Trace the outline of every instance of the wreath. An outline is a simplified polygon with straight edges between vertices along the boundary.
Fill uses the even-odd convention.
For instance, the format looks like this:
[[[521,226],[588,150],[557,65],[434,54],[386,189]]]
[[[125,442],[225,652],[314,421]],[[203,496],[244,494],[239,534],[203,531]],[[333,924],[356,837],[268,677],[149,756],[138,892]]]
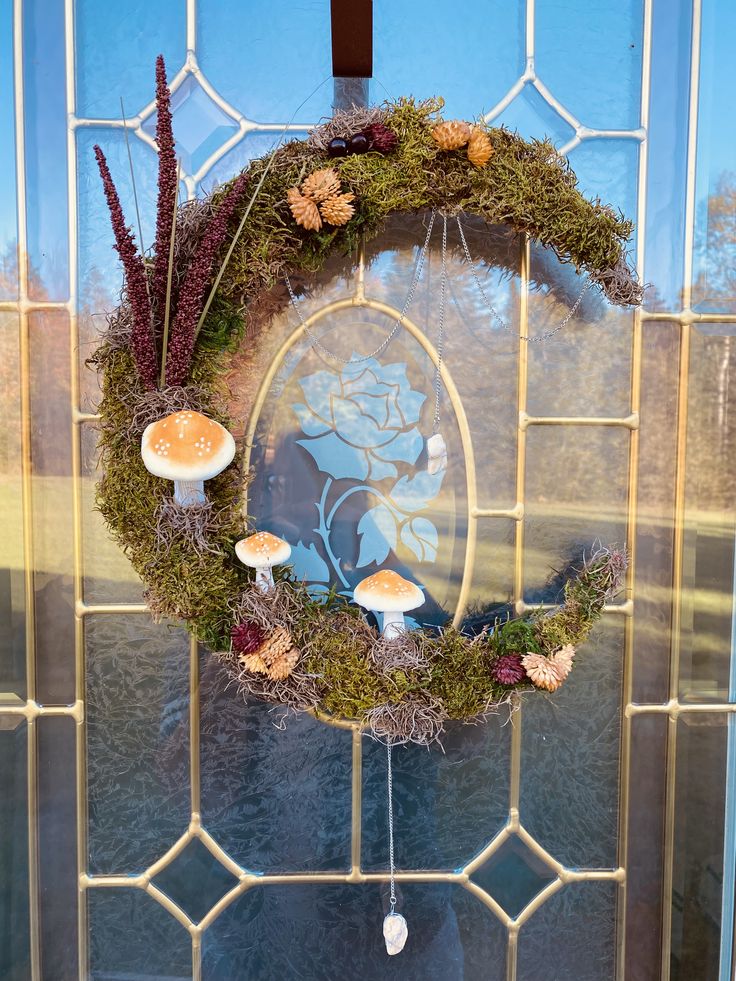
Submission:
[[[384,568],[357,586],[353,603],[336,589],[318,593],[289,573],[289,544],[265,531],[253,531],[242,512],[243,487],[248,480],[230,430],[227,377],[235,358],[250,358],[274,315],[304,288],[304,275],[320,272],[329,256],[350,253],[360,241],[375,237],[387,219],[397,213],[470,214],[536,240],[581,272],[615,305],[638,304],[642,290],[627,262],[626,245],[633,225],[610,207],[583,197],[574,174],[548,141],[527,141],[502,128],[441,118],[442,101],[404,99],[376,108],[339,112],[304,139],[284,143],[204,199],[178,205],[178,172],[165,67],[157,62],[158,204],[155,243],[150,254],[142,254],[126,221],[102,149],[95,149],[125,280],[122,296],[92,361],[103,377],[99,427],[102,470],[96,501],[112,533],[145,583],[145,597],[153,616],[177,618],[218,657],[243,694],[322,715],[357,720],[388,741],[429,743],[439,736],[447,719],[474,720],[511,699],[516,691],[555,691],[572,670],[575,652],[623,581],[627,560],[623,549],[599,548],[566,581],[561,607],[475,626],[405,629],[403,615],[423,603],[421,587]],[[428,469],[446,467],[446,448],[437,433],[428,449]],[[364,611],[383,613],[383,629],[372,619]]]

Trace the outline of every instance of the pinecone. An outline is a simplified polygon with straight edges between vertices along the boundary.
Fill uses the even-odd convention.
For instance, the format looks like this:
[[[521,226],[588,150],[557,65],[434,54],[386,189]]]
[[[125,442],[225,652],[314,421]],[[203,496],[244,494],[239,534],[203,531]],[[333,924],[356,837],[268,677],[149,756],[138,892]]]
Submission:
[[[491,141],[487,133],[479,127],[473,127],[468,142],[468,158],[473,165],[478,168],[484,167],[494,151],[492,145]]]
[[[432,128],[432,136],[442,150],[455,150],[465,145],[469,140],[471,133],[469,125],[463,121],[455,120],[438,123]]]
[[[340,192],[340,180],[336,171],[331,168],[325,168],[314,172],[304,180],[301,186],[301,193],[318,204]]]
[[[314,201],[302,195],[297,188],[291,188],[287,193],[287,199],[292,214],[297,224],[303,227],[307,230],[318,230],[322,227],[322,222],[318,208]]]
[[[491,677],[498,683],[504,685],[514,685],[524,680],[526,673],[522,663],[521,655],[514,653],[508,653],[502,655],[495,659],[491,666]]]
[[[321,215],[324,221],[335,226],[344,225],[351,219],[355,212],[355,208],[351,203],[354,199],[354,194],[350,193],[337,194],[324,201],[320,206]]]
[[[369,141],[371,150],[386,154],[392,152],[395,148],[398,142],[398,138],[395,132],[381,122],[377,122],[365,128],[362,132]]]

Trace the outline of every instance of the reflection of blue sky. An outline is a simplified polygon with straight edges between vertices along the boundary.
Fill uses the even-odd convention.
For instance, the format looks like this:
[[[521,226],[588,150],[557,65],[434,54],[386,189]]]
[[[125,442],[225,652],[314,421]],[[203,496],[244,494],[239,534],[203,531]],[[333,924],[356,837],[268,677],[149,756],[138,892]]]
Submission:
[[[466,0],[461,11],[439,2],[377,0],[375,7],[375,77],[371,90],[374,101],[401,94],[445,95],[449,115],[471,116],[494,106],[524,70],[524,4],[506,4],[490,11],[484,0]],[[261,123],[284,123],[304,96],[330,75],[329,4],[324,0],[300,4],[254,2],[247,11],[221,0],[202,0],[197,6],[197,45],[200,64],[217,91],[238,111]],[[610,129],[637,128],[641,77],[643,1],[637,0],[591,5],[583,0],[536,4],[537,72],[552,94],[586,126]],[[24,5],[27,189],[29,208],[29,246],[32,262],[55,295],[62,296],[65,273],[66,208],[63,6],[55,0],[27,0]],[[153,57],[163,50],[172,76],[184,63],[186,40],[185,4],[177,0],[130,0],[117,6],[82,0],[75,5],[78,113],[101,119],[118,118],[120,94],[130,115],[140,111],[153,97]],[[646,273],[666,302],[676,302],[682,266],[682,222],[690,26],[690,0],[657,0],[654,4],[653,89],[648,228],[652,243]],[[728,99],[736,86],[736,67],[730,53],[736,30],[736,7],[728,0],[706,0],[703,6],[703,47],[699,137],[698,200],[703,202],[724,170],[736,170],[733,151],[736,128]],[[636,140],[586,140],[570,155],[583,189],[635,215],[638,148]],[[570,128],[533,90],[526,89],[498,119],[527,136],[549,134],[559,146],[572,134]],[[10,4],[3,4],[0,14],[0,128],[0,158],[5,176],[12,175],[12,37]],[[183,103],[177,122],[194,165],[229,134],[229,124],[216,110],[212,137],[202,130],[209,116],[200,94]],[[253,133],[217,164],[202,183],[207,189],[273,145],[274,135]],[[104,224],[103,199],[89,187],[96,179],[87,133],[80,131],[79,187],[86,206],[83,221]],[[110,258],[110,233],[103,227],[83,232],[82,266],[92,263],[111,281],[118,274]],[[0,235],[5,246],[15,238],[13,181],[5,179],[0,190]],[[144,225],[156,160],[138,138],[133,140],[139,182],[144,188]],[[327,82],[307,103],[296,121],[313,122],[328,112],[332,86]],[[124,198],[129,202],[127,162],[116,148],[113,167]],[[111,146],[118,134],[97,130]],[[705,234],[701,222],[695,240]]]

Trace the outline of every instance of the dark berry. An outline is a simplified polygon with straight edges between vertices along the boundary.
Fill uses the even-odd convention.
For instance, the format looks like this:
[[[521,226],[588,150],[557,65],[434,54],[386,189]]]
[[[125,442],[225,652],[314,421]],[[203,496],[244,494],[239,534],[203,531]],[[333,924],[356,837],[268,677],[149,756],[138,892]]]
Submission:
[[[349,142],[349,152],[352,153],[358,154],[367,152],[370,148],[370,143],[368,137],[362,132],[352,136]]]
[[[334,138],[328,143],[327,150],[329,157],[340,157],[348,155],[348,141],[342,138]]]

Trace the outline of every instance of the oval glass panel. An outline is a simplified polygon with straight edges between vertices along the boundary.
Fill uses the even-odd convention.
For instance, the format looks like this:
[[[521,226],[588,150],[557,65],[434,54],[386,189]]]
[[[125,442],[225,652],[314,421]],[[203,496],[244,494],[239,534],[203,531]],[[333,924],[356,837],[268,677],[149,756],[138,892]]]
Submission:
[[[328,358],[315,348],[301,326],[292,329],[272,366],[272,379],[251,426],[254,436],[249,459],[257,474],[249,489],[248,510],[257,525],[290,541],[295,574],[320,589],[335,587],[348,596],[361,579],[385,567],[417,582],[425,591],[425,603],[415,614],[418,623],[438,624],[456,612],[465,571],[468,524],[465,424],[460,405],[446,371],[440,389],[440,428],[448,447],[449,468],[434,475],[428,472],[426,440],[432,434],[435,403],[435,351],[422,331],[406,320],[385,350],[369,358],[392,330],[397,318],[370,304],[364,307],[330,305],[312,318],[311,331],[339,360]]]

